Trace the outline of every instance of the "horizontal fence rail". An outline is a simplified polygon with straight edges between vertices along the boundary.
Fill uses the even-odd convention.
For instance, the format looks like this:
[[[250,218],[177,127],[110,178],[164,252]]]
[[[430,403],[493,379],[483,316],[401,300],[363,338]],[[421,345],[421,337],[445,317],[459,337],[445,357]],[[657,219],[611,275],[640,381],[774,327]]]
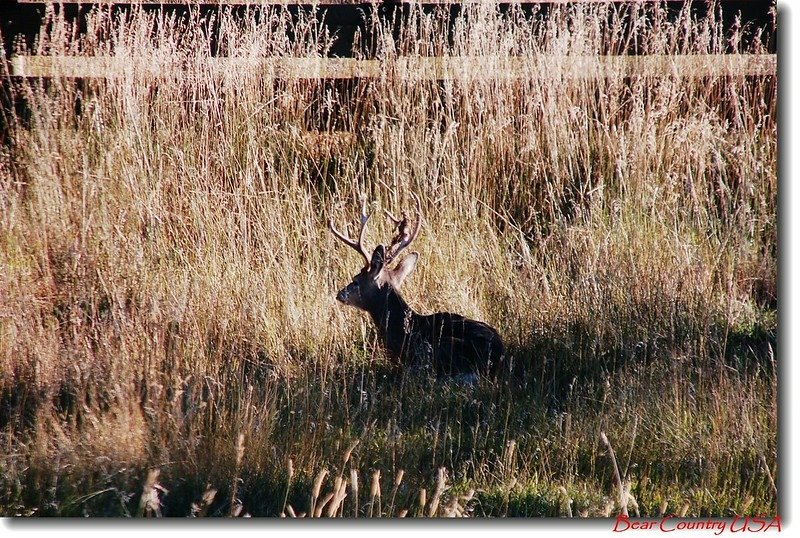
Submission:
[[[419,1],[409,0],[285,0],[204,0],[200,1],[186,0],[93,0],[89,1],[83,0],[58,0],[55,3],[90,5],[169,5],[182,6],[195,5],[207,5],[211,6],[218,5],[251,6],[266,5],[301,5],[338,6],[380,4],[405,4],[416,3],[424,5],[433,4],[453,4],[457,0],[423,0]],[[48,2],[44,0],[16,0],[21,4],[39,4],[54,3],[53,1]],[[477,3],[486,0],[464,0],[456,3]],[[543,3],[545,0],[532,0],[525,3]],[[558,0],[554,3],[559,3],[567,0]]]
[[[304,5],[337,6],[383,4],[395,5],[404,4],[436,5],[465,4],[478,4],[482,3],[499,4],[579,4],[606,3],[627,4],[638,3],[658,3],[664,1],[675,4],[684,2],[687,0],[503,0],[499,1],[491,0],[89,0],[16,0],[22,4],[44,4],[51,3],[93,5],[255,5]],[[722,3],[732,3],[742,0],[718,0]],[[762,0],[751,0],[754,2]]]
[[[776,54],[757,55],[685,55],[617,56],[453,57],[399,57],[390,61],[343,58],[257,58],[211,57],[202,59],[200,69],[206,68],[214,75],[223,76],[227,73],[238,75],[247,74],[276,79],[374,79],[386,77],[414,80],[543,79],[584,79],[641,77],[675,77],[679,78],[745,76],[770,76],[776,73]],[[133,75],[159,77],[168,76],[188,67],[174,60],[141,56],[86,57],[78,56],[16,56],[11,58],[11,75],[16,77],[115,78]]]

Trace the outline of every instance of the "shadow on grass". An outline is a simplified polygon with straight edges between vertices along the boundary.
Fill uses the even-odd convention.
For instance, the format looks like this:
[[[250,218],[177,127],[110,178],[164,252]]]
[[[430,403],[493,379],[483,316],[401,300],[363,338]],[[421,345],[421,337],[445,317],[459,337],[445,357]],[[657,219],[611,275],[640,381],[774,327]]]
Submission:
[[[246,347],[216,348],[228,376],[213,385],[190,378],[169,392],[148,391],[139,404],[148,418],[147,451],[137,463],[93,455],[91,445],[61,464],[44,454],[25,454],[26,434],[45,427],[34,420],[43,405],[52,405],[58,419],[76,426],[77,409],[88,402],[78,386],[62,389],[74,397],[43,401],[27,389],[2,394],[5,431],[23,442],[8,453],[21,461],[0,479],[0,510],[4,515],[99,516],[137,515],[149,466],[161,469],[157,498],[162,515],[188,517],[210,487],[217,491],[205,514],[224,517],[241,502],[241,515],[278,516],[290,505],[296,514],[309,511],[315,479],[326,470],[319,497],[330,494],[336,477],[360,484],[360,499],[351,488],[341,515],[419,513],[420,492],[436,490],[439,468],[447,470],[447,494],[453,497],[475,489],[469,512],[477,516],[564,516],[566,511],[564,488],[577,507],[591,515],[602,513],[605,495],[614,490],[606,455],[596,441],[599,430],[608,430],[620,454],[628,454],[622,472],[640,465],[652,485],[634,484],[633,491],[652,514],[668,490],[677,503],[683,492],[702,487],[732,496],[703,509],[717,514],[745,498],[742,489],[760,492],[751,509],[769,507],[771,501],[758,453],[744,446],[740,454],[715,453],[696,460],[696,440],[706,430],[725,427],[720,417],[702,415],[730,400],[714,400],[712,393],[725,388],[702,383],[711,374],[728,376],[732,391],[740,384],[754,383],[751,393],[772,378],[774,333],[765,329],[726,333],[724,344],[707,342],[705,349],[668,349],[660,343],[599,353],[594,344],[566,345],[567,339],[532,338],[526,346],[509,346],[510,369],[495,381],[481,379],[475,384],[405,372],[384,361],[361,358],[321,366],[310,364],[294,378],[272,375],[268,356]],[[668,425],[682,435],[673,444],[658,431],[675,405],[679,397],[680,412],[698,424]],[[382,473],[377,486],[382,495],[377,505],[373,494],[376,471]],[[238,461],[236,438],[241,432],[246,435]],[[95,410],[93,417],[122,410]],[[763,406],[771,397],[762,393],[763,402],[744,402]],[[732,436],[734,431],[718,431],[715,435]],[[758,449],[771,455],[770,443]]]

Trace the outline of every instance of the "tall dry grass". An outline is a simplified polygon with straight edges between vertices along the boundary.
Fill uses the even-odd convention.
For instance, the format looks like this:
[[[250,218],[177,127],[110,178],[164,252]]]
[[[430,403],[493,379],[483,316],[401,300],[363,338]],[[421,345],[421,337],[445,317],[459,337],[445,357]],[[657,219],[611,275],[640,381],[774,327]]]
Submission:
[[[555,63],[544,62],[521,79],[486,79],[484,62],[457,80],[418,81],[395,76],[404,57],[421,55],[562,58],[629,51],[651,54],[759,53],[762,45],[725,32],[715,14],[696,18],[686,9],[671,17],[664,6],[598,5],[501,12],[489,5],[470,5],[457,15],[413,6],[404,20],[382,21],[369,9],[353,55],[380,58],[383,77],[344,83],[269,78],[253,66],[262,57],[324,57],[335,42],[314,11],[293,14],[281,7],[252,8],[244,17],[223,9],[214,19],[132,9],[125,12],[91,11],[84,33],[50,6],[34,53],[124,57],[127,69],[114,79],[25,81],[9,83],[25,112],[4,111],[9,136],[0,167],[0,402],[3,453],[0,504],[4,513],[89,514],[135,513],[147,468],[159,468],[168,496],[145,480],[142,506],[182,515],[213,486],[221,514],[238,510],[275,515],[306,506],[312,489],[335,504],[334,514],[377,515],[386,504],[415,516],[444,513],[419,497],[436,493],[436,507],[468,498],[473,514],[560,514],[566,491],[578,514],[606,515],[614,487],[598,435],[607,432],[634,495],[647,514],[686,503],[691,514],[776,511],[776,380],[772,354],[776,324],[776,92],[774,78],[630,77],[551,79]],[[472,388],[403,375],[384,362],[369,320],[334,303],[335,291],[359,269],[355,256],[332,241],[324,224],[331,212],[355,218],[360,195],[369,199],[374,213],[406,206],[412,191],[421,196],[426,223],[416,243],[423,260],[403,292],[418,311],[450,310],[490,322],[505,337],[516,371],[503,383]],[[384,500],[375,495],[373,477],[383,470],[383,488],[403,470],[406,478]],[[373,219],[369,242],[387,241],[389,224]],[[312,487],[313,478],[329,467],[339,482]],[[238,68],[220,68],[212,53],[241,59]],[[355,439],[362,442],[342,464],[341,455]],[[451,472],[446,493],[440,467]],[[477,509],[468,490],[479,489]]]

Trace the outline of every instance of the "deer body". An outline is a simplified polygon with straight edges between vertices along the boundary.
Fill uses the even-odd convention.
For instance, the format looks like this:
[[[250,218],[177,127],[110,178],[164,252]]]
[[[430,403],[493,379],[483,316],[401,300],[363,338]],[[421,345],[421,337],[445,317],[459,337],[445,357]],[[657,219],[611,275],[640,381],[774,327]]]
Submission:
[[[367,257],[363,244],[364,230],[368,216],[362,215],[362,228],[358,244],[344,237],[330,224],[331,231],[340,239],[363,255],[367,264],[351,283],[337,294],[338,301],[368,312],[376,325],[380,338],[390,357],[401,365],[415,369],[430,369],[438,375],[481,374],[495,376],[503,360],[504,350],[502,340],[496,330],[484,323],[456,314],[443,312],[426,315],[417,314],[400,295],[399,289],[403,281],[413,270],[419,257],[418,253],[412,253],[402,259],[394,269],[388,267],[403,249],[410,244],[419,232],[420,223],[419,218],[413,232],[409,232],[407,218],[395,220],[399,233],[387,250],[382,244],[376,247],[371,257]]]

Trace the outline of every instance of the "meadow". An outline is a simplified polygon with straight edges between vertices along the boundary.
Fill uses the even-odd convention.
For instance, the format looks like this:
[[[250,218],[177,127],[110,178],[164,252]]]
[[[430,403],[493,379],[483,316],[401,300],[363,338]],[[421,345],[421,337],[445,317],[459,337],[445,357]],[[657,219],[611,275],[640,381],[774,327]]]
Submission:
[[[133,8],[122,14],[95,9],[82,30],[51,7],[31,54],[123,57],[127,69],[110,79],[6,79],[11,98],[25,105],[3,109],[4,138],[0,153],[0,516],[198,515],[307,516],[537,516],[686,515],[776,514],[777,508],[777,101],[775,77],[643,76],[553,77],[554,62],[569,57],[635,53],[642,55],[756,54],[766,52],[759,31],[725,30],[713,10],[703,15],[658,4],[617,6],[601,3],[526,10],[475,4],[450,17],[446,9],[411,6],[403,19],[386,19],[365,7],[366,32],[357,36],[352,56],[381,59],[382,77],[337,82],[263,76],[254,60],[266,57],[323,57],[338,39],[321,25],[318,13],[266,7],[183,17]],[[374,215],[366,243],[389,242],[391,224],[381,213],[412,207],[412,192],[421,198],[424,227],[415,243],[421,260],[402,292],[417,312],[451,311],[488,322],[502,334],[513,369],[495,382],[482,378],[474,386],[405,372],[386,360],[369,317],[335,302],[335,294],[362,268],[358,257],[331,237],[326,220],[356,223],[362,199]],[[394,76],[402,59],[417,56],[547,57],[523,77],[487,78],[480,62],[449,81]],[[211,54],[241,58],[239,68],[222,69]]]

